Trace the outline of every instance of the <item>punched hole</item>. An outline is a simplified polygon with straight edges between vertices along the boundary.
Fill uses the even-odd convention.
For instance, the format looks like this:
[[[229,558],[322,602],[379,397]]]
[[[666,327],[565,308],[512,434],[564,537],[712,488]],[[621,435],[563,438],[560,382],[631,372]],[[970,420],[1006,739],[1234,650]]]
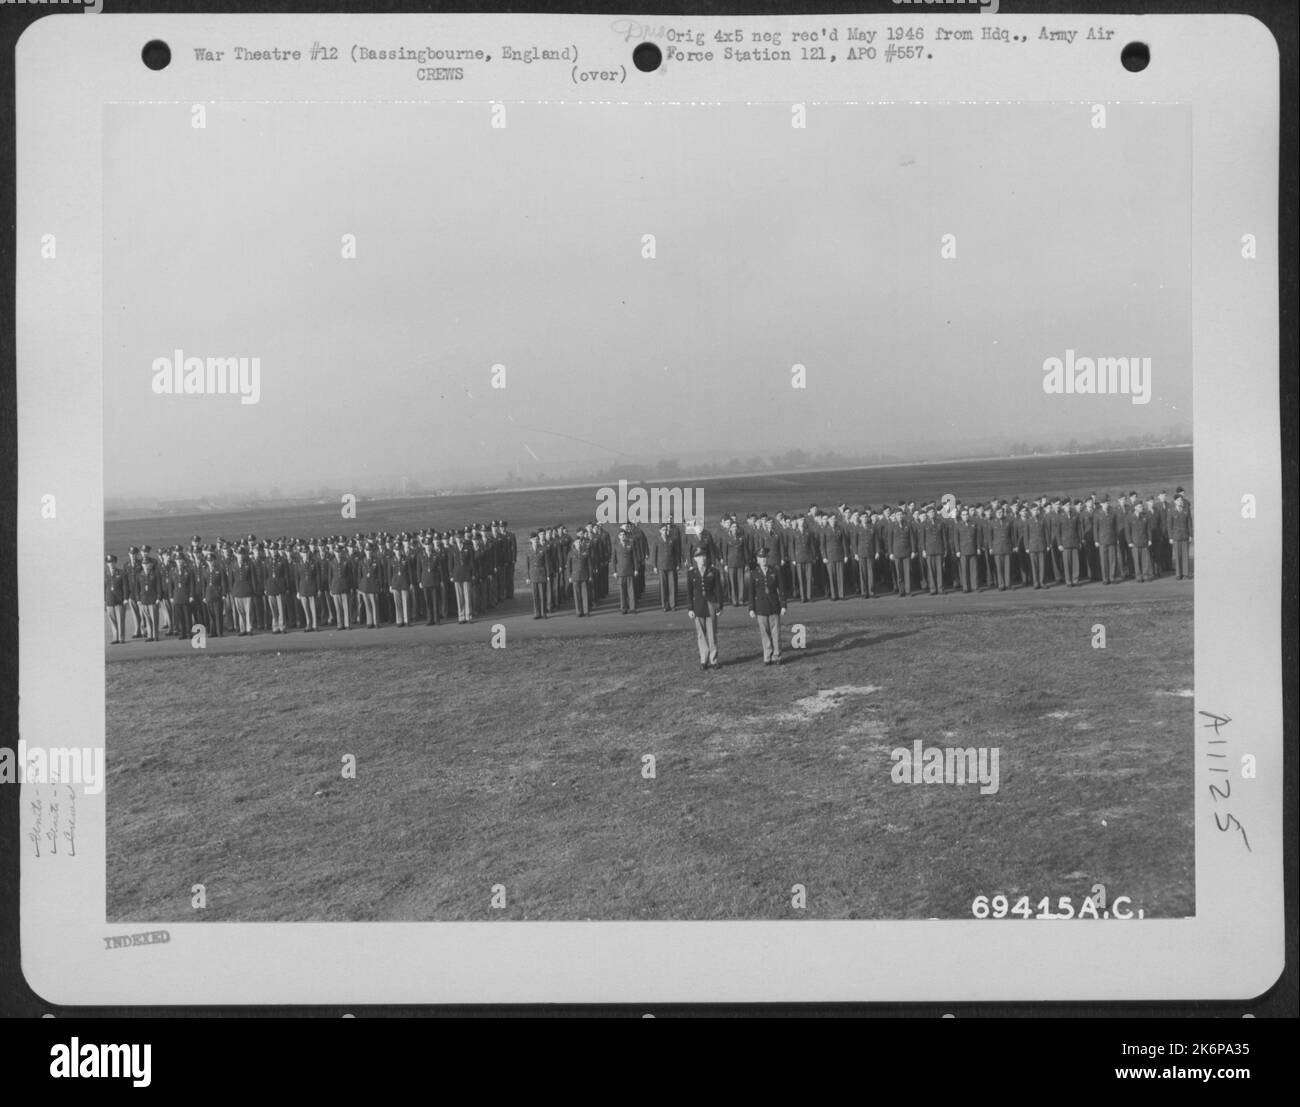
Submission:
[[[142,60],[149,69],[157,71],[166,68],[171,59],[171,52],[167,43],[161,40],[151,40],[144,45],[141,54]]]
[[[652,72],[661,66],[662,54],[660,49],[656,44],[649,42],[643,42],[635,47],[633,51],[633,61],[636,68],[643,72]]]
[[[1148,46],[1141,42],[1129,42],[1123,49],[1121,53],[1121,62],[1125,69],[1131,72],[1142,72],[1150,63],[1150,52]]]

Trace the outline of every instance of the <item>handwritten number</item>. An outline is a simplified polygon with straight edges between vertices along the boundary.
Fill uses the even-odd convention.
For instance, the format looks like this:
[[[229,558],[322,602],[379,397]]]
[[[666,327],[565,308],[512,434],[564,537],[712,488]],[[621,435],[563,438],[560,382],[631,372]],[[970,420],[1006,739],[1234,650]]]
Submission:
[[[1228,815],[1226,824],[1220,822],[1217,811],[1214,816],[1216,824],[1219,830],[1225,832],[1234,826],[1239,829],[1244,842],[1248,851],[1252,852],[1245,829],[1233,815]]]
[[[1225,791],[1220,791],[1217,785],[1213,783],[1209,785],[1209,789],[1213,795],[1224,799],[1228,799],[1230,794],[1230,780],[1224,782]]]

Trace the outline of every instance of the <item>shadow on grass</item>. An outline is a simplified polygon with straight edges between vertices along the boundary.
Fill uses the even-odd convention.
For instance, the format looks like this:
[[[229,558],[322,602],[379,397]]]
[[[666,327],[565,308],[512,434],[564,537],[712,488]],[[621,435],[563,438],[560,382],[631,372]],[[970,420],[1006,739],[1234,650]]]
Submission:
[[[782,666],[809,660],[826,653],[870,647],[922,633],[919,629],[877,633],[847,632],[817,643],[815,647],[798,650],[787,647],[783,648],[781,655]],[[732,664],[754,663],[762,661],[762,652],[760,648],[753,651],[730,656],[728,660]]]

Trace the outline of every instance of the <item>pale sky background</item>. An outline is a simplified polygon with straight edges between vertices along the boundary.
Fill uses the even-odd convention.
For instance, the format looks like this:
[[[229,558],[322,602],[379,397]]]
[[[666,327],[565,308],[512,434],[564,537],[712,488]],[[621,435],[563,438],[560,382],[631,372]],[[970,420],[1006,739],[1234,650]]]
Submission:
[[[105,495],[169,498],[251,490],[355,487],[405,474],[431,485],[679,457],[699,461],[807,450],[882,448],[923,460],[942,442],[1025,440],[1056,444],[1190,427],[1190,119],[1184,106],[1111,107],[1106,130],[1093,130],[1088,105],[811,105],[806,130],[790,127],[790,106],[509,105],[506,129],[491,129],[486,105],[208,104],[206,129],[191,128],[189,105],[112,105],[105,128]],[[261,402],[152,394],[152,360],[179,348],[192,356],[260,356]],[[1153,400],[1044,395],[1042,361],[1072,348],[1081,356],[1152,357]],[[940,237],[957,235],[957,260],[940,259]],[[790,389],[792,364],[807,366],[807,390]],[[342,234],[357,235],[357,260],[341,259]],[[493,363],[507,366],[507,389],[488,386]],[[641,258],[641,235],[657,235],[657,259]]]

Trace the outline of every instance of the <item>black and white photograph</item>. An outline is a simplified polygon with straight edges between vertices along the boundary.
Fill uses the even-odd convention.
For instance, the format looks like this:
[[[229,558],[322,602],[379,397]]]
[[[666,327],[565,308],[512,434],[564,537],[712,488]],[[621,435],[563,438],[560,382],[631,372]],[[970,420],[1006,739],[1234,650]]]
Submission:
[[[198,895],[204,921],[942,919],[1194,915],[1191,749],[1195,503],[1189,304],[1190,116],[1183,106],[975,105],[345,105],[112,105],[105,116],[104,444],[108,917],[123,922],[187,918]]]
[[[17,745],[0,748],[0,782],[19,786],[20,960],[26,987],[55,1015],[75,1005],[286,1005],[336,1016],[419,1006],[613,1004],[651,1015],[668,1005],[926,1004],[963,1018],[963,1004],[1239,1002],[1268,993],[1284,965],[1284,560],[1294,556],[1283,485],[1278,197],[1279,55],[1269,25],[1245,15],[1038,14],[938,3],[851,14],[131,14],[35,20],[16,47]]]

